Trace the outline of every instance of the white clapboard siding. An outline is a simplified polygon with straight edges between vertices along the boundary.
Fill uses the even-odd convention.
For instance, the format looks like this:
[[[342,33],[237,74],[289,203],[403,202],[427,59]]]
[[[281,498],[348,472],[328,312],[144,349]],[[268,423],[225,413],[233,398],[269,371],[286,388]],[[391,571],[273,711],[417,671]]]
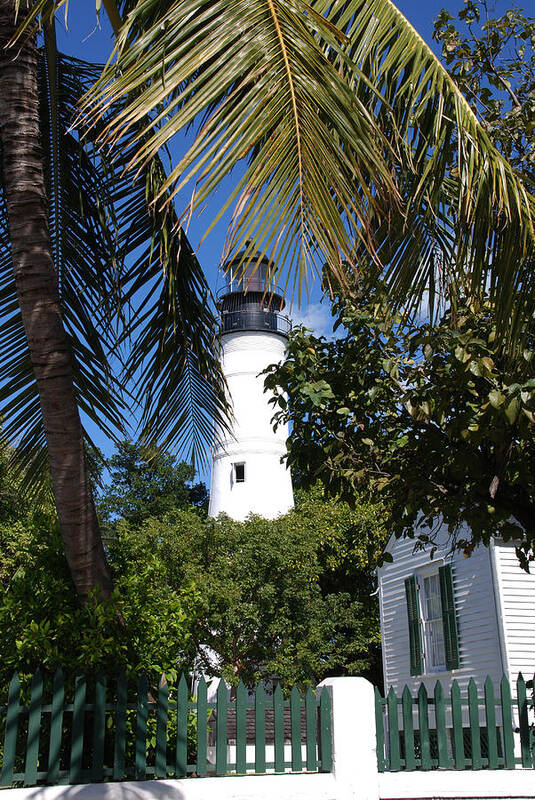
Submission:
[[[515,682],[520,671],[526,680],[532,679],[535,671],[535,574],[524,572],[520,567],[515,552],[514,544],[495,541],[495,550],[499,591],[508,671],[511,681]]]
[[[474,677],[481,690],[488,674],[497,687],[503,673],[503,668],[497,620],[494,585],[489,549],[482,547],[476,548],[469,559],[460,554],[450,557],[447,534],[439,539],[440,546],[431,562],[428,552],[414,552],[414,541],[409,539],[391,540],[388,549],[395,561],[378,569],[385,690],[393,686],[396,694],[400,694],[406,683],[414,693],[422,681],[429,692],[433,692],[437,679],[441,680],[445,692],[449,693],[452,680],[456,677],[462,691],[466,689],[469,678]],[[459,639],[460,669],[411,677],[410,668],[408,623],[404,580],[408,577],[435,564],[437,568],[448,561],[452,564]],[[535,643],[535,620],[533,621],[533,634]]]

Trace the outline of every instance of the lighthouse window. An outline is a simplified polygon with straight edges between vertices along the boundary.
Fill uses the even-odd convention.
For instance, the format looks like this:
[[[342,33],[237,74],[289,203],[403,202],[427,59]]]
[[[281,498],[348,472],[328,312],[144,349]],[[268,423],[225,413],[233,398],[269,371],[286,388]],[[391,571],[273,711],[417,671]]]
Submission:
[[[240,463],[234,463],[234,476],[236,482],[245,482],[245,463],[244,462]]]

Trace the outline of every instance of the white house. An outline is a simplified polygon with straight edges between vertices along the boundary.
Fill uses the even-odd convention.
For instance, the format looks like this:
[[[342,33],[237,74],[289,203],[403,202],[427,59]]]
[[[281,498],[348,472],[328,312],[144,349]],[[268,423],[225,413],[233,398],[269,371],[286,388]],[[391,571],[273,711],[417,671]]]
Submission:
[[[481,690],[488,674],[496,687],[505,673],[513,687],[520,671],[526,680],[533,678],[535,667],[535,574],[526,574],[519,566],[513,543],[492,540],[489,547],[480,546],[467,558],[459,551],[451,555],[447,532],[438,537],[439,546],[432,561],[427,551],[414,551],[414,540],[392,538],[387,549],[393,555],[393,563],[385,563],[378,571],[385,691],[393,687],[399,697],[406,683],[414,693],[422,681],[430,693],[439,678],[446,693],[455,678],[463,692],[472,676]]]

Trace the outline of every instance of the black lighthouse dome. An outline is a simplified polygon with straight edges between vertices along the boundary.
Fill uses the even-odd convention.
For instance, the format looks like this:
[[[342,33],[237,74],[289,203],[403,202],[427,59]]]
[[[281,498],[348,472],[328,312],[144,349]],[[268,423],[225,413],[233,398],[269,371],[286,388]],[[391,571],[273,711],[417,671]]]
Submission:
[[[221,333],[247,330],[256,331],[268,331],[287,337],[291,327],[290,319],[281,313],[285,306],[284,298],[273,289],[269,277],[269,260],[259,253],[252,254],[244,264],[242,251],[233,259],[223,265],[227,285],[218,293],[218,306],[221,316]]]

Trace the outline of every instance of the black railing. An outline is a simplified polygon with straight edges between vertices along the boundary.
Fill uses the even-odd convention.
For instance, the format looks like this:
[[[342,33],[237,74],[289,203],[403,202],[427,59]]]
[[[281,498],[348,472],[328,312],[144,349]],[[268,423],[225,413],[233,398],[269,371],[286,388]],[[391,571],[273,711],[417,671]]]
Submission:
[[[222,332],[229,332],[243,330],[272,331],[287,337],[291,329],[291,323],[289,318],[280,314],[270,311],[264,311],[243,310],[239,311],[222,313]]]

